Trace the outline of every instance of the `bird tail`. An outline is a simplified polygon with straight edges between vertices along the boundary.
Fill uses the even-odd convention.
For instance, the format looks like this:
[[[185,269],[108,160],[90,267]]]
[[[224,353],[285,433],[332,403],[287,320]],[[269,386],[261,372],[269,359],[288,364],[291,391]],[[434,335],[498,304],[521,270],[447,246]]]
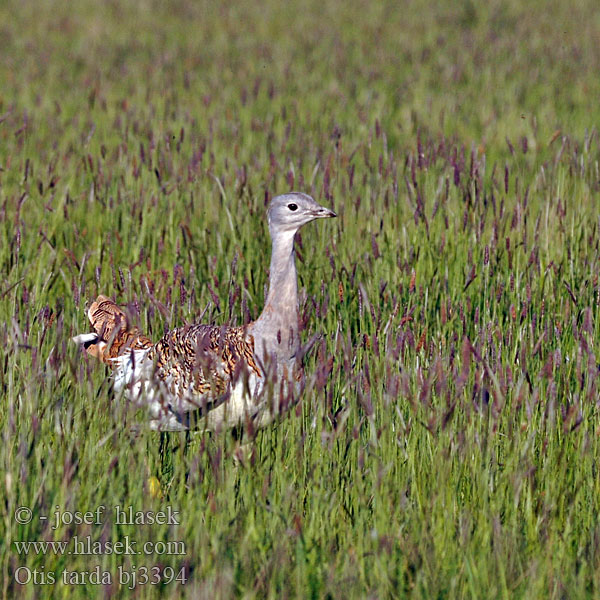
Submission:
[[[100,294],[91,305],[88,311],[88,317],[95,332],[77,335],[71,339],[76,343],[82,344],[88,354],[113,367],[117,366],[115,359],[121,356],[128,351],[143,350],[150,348],[153,344],[149,338],[140,332],[136,326],[132,325],[126,313],[114,302]]]

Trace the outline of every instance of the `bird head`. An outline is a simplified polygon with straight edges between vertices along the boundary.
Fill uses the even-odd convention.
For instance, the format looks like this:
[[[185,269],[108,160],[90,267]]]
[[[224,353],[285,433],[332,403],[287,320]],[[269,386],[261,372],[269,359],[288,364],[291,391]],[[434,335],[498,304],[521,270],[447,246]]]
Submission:
[[[270,202],[267,213],[268,217],[269,228],[272,234],[276,232],[285,232],[294,233],[302,226],[316,219],[323,218],[337,217],[336,213],[331,210],[320,205],[310,196],[306,194],[298,192],[292,192],[274,197]]]

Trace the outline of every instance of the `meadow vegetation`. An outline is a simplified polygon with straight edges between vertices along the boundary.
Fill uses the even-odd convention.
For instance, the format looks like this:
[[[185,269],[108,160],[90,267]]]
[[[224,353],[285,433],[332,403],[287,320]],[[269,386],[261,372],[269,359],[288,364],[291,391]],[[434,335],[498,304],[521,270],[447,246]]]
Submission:
[[[572,4],[556,1],[423,2],[197,2],[42,0],[0,3],[0,517],[0,598],[287,598],[594,598],[600,593],[600,443],[598,377],[600,230],[600,12],[594,0]],[[273,195],[292,189],[305,191],[338,213],[338,219],[306,227],[297,241],[303,339],[320,335],[306,361],[307,387],[301,403],[276,425],[258,433],[246,449],[233,434],[195,435],[131,431],[144,418],[114,400],[105,370],[68,341],[88,329],[85,306],[101,292],[126,305],[151,337],[201,317],[205,322],[241,324],[259,316],[267,284],[269,250],[264,206]],[[19,550],[16,541],[71,541],[75,535],[100,542],[185,542],[185,552],[71,554]],[[179,510],[180,524],[127,525],[115,522],[115,505],[141,511]],[[187,583],[119,585],[118,572],[156,567],[184,574]],[[106,506],[102,524],[53,524],[53,511],[91,511]],[[112,575],[112,583],[64,584],[61,573],[92,571],[96,566]],[[43,579],[20,586],[14,573],[35,572]],[[32,508],[31,522],[18,523],[14,513],[23,506]]]

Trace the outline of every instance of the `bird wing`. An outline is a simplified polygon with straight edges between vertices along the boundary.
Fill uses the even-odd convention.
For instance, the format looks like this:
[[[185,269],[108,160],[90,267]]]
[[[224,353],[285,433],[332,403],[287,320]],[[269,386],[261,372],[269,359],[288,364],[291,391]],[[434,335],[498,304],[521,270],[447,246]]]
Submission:
[[[244,327],[222,327],[199,324],[194,324],[172,330],[156,343],[150,351],[147,358],[155,362],[155,375],[165,383],[170,396],[177,399],[191,401],[190,411],[198,407],[198,401],[211,403],[225,396],[230,388],[244,372],[262,376],[254,351],[254,341],[252,336],[248,335]]]
[[[132,401],[145,400],[157,414],[159,419],[174,419],[182,426],[184,413],[195,413],[198,418],[227,401],[240,380],[247,385],[252,375],[255,383],[263,378],[263,371],[255,354],[254,338],[245,327],[223,327],[200,324],[189,325],[169,331],[155,344],[131,323],[127,313],[107,297],[100,295],[90,306],[87,314],[95,332],[76,336],[73,341],[83,344],[88,353],[109,365],[114,371],[114,386],[116,390],[123,390]]]

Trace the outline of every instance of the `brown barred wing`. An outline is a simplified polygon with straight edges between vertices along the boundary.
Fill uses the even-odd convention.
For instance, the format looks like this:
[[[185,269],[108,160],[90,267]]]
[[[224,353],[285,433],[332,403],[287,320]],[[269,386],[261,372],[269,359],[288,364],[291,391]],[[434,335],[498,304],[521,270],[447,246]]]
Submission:
[[[155,361],[157,375],[166,385],[169,392],[173,397],[190,399],[196,396],[204,396],[208,399],[216,399],[226,394],[230,385],[245,367],[260,377],[261,373],[254,355],[254,345],[253,338],[246,334],[244,327],[222,327],[198,324],[183,327],[168,332],[154,347],[147,357]]]

